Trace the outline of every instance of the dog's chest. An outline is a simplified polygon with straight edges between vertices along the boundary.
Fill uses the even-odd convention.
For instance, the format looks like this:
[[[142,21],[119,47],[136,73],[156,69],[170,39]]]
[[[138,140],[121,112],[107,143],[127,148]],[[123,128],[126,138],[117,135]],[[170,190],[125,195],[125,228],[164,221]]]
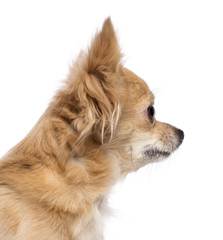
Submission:
[[[87,215],[81,219],[72,226],[72,234],[73,238],[72,239],[84,240],[86,239],[91,240],[95,240],[95,239],[99,240],[103,240],[103,221],[105,217],[109,213],[109,209],[107,206],[107,200],[105,196],[98,198],[95,202],[91,212]]]

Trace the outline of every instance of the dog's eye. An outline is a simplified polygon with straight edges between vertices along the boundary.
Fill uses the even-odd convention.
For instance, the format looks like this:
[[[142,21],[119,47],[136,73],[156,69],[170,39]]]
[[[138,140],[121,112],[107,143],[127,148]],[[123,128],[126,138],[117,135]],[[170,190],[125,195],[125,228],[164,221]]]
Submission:
[[[147,113],[150,120],[153,121],[154,120],[155,110],[153,106],[149,106],[147,109]]]

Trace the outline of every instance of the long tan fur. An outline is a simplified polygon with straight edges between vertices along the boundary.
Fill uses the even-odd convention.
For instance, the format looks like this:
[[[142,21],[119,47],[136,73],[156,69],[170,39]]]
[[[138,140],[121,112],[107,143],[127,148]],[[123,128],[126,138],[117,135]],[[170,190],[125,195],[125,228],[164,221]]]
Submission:
[[[104,23],[101,31],[96,34],[88,51],[81,53],[71,68],[64,87],[56,94],[51,103],[36,125],[26,137],[3,157],[0,164],[0,240],[99,240],[103,239],[102,219],[105,212],[105,206],[107,195],[112,187],[117,181],[128,173],[139,168],[150,162],[159,160],[176,149],[182,141],[182,137],[177,129],[167,124],[156,121],[154,117],[148,116],[147,107],[153,104],[154,97],[143,80],[122,66],[121,61],[122,56],[110,17]],[[153,152],[150,150],[149,146],[154,146]]]

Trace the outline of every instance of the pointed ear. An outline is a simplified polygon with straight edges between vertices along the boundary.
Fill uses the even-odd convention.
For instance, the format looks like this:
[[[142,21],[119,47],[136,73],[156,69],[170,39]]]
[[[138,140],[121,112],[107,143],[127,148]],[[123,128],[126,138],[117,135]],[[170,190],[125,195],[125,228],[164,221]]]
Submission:
[[[89,74],[97,75],[98,73],[100,78],[100,72],[107,71],[105,72],[110,72],[114,73],[119,65],[122,56],[114,29],[110,18],[107,18],[104,23],[101,32],[97,33],[93,40],[90,48],[89,48],[87,60],[87,70]]]
[[[120,90],[120,83],[122,79],[121,75],[121,66],[120,62],[122,57],[114,29],[110,18],[107,18],[104,23],[101,31],[96,34],[88,51],[79,65],[82,70],[77,83],[76,81],[76,93],[78,97],[78,104],[80,111],[76,119],[74,119],[73,123],[79,134],[78,140],[82,142],[90,135],[97,139],[97,142],[103,143],[109,141],[112,137],[119,118],[120,112],[119,96]]]

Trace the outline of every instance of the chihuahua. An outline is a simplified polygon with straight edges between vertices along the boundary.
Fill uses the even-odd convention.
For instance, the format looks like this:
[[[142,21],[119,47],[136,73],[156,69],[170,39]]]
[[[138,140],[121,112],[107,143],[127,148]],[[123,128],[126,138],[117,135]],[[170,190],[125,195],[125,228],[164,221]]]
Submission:
[[[103,240],[103,217],[106,212],[106,200],[108,194],[117,181],[132,172],[150,163],[159,161],[167,157],[180,146],[184,137],[184,132],[168,124],[160,122],[155,119],[154,96],[144,81],[122,65],[122,55],[111,20],[107,17],[100,32],[97,32],[90,46],[87,51],[81,51],[71,68],[64,85],[56,94],[45,112],[27,136],[4,156],[0,163],[0,240]]]

